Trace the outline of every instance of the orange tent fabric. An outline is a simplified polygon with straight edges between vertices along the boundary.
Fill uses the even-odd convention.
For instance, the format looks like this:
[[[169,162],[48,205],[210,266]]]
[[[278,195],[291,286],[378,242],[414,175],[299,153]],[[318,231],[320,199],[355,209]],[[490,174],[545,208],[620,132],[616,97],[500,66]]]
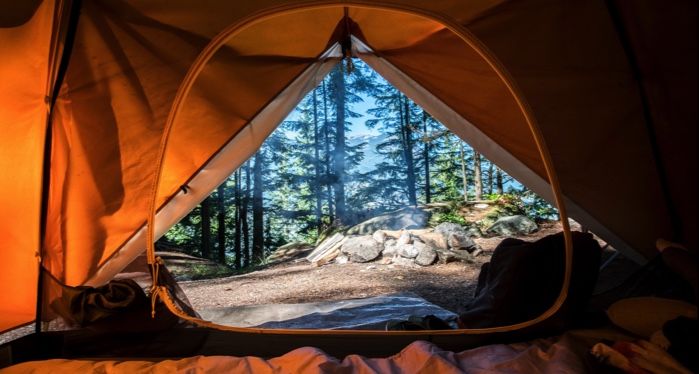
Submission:
[[[614,2],[562,2],[541,0],[513,1],[315,1],[308,3],[274,0],[239,3],[172,1],[82,2],[73,49],[51,122],[51,161],[48,185],[41,182],[47,107],[45,101],[56,64],[50,44],[61,37],[57,25],[67,22],[68,15],[57,11],[63,3],[46,0],[11,10],[0,21],[0,124],[3,136],[0,151],[2,213],[0,260],[0,286],[5,290],[0,297],[0,330],[33,320],[36,296],[42,191],[49,187],[43,265],[53,276],[70,285],[98,284],[111,278],[145,248],[144,228],[161,137],[178,90],[200,54],[224,31],[230,31],[206,65],[202,66],[173,124],[158,195],[157,234],[162,232],[202,198],[227,170],[212,166],[236,138],[240,158],[267,135],[281,112],[324,71],[318,61],[337,62],[337,54],[326,54],[350,34],[369,48],[366,56],[399,73],[394,76],[437,105],[455,133],[476,135],[470,141],[507,154],[504,169],[550,198],[543,161],[516,101],[480,53],[491,55],[515,85],[537,122],[573,217],[616,246],[639,259],[652,256],[655,238],[673,236],[696,248],[696,96],[696,3],[691,1],[630,3]],[[184,200],[179,191],[181,185],[204,186]],[[473,49],[454,30],[463,30],[479,48]],[[473,126],[469,133],[458,127]]]

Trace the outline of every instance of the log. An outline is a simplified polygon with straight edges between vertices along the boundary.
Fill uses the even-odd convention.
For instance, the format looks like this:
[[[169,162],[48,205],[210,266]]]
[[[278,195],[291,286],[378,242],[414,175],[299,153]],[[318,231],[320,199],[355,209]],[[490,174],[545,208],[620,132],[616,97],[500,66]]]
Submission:
[[[345,243],[348,238],[343,236],[343,238],[325,251],[325,253],[311,263],[315,266],[321,266],[331,261],[337,257],[341,253],[340,248]]]
[[[326,252],[330,250],[333,246],[342,240],[345,236],[341,233],[337,233],[323,241],[320,245],[309,254],[306,258],[309,262],[315,262],[326,254]]]

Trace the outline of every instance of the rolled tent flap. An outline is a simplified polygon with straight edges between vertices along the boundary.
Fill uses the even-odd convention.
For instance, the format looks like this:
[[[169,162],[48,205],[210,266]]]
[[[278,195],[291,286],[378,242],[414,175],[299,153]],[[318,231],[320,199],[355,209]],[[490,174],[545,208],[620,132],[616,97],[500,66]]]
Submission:
[[[46,97],[48,91],[50,51],[55,5],[54,1],[34,2],[27,1],[2,11],[0,18],[0,109],[0,169],[1,177],[0,196],[0,332],[35,320],[39,255],[40,223],[40,211],[42,191],[42,169],[47,110]]]

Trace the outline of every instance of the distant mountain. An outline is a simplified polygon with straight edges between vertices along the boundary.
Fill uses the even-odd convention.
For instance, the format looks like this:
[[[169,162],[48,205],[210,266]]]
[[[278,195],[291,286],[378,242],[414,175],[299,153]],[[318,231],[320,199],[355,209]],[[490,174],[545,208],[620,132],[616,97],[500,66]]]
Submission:
[[[363,161],[358,167],[358,172],[365,173],[375,169],[377,164],[384,161],[384,156],[377,153],[376,148],[379,144],[385,141],[389,137],[384,134],[373,135],[375,134],[363,134],[365,135],[351,136],[347,139],[348,145],[356,145],[362,143],[366,143],[363,149],[365,156]]]

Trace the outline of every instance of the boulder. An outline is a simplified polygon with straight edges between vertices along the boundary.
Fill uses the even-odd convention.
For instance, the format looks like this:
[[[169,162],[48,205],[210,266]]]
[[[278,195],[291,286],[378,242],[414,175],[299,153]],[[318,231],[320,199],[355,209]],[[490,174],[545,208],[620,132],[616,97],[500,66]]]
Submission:
[[[446,222],[440,224],[435,227],[435,233],[441,234],[445,238],[448,248],[438,245],[434,247],[445,249],[452,248],[459,248],[472,250],[476,248],[477,246],[469,234],[468,229],[458,224]]]
[[[344,255],[339,255],[334,259],[335,263],[340,264],[344,264],[348,262],[349,262],[349,260],[348,256]]]
[[[347,238],[341,248],[341,252],[349,257],[349,260],[353,262],[367,262],[372,261],[379,256],[384,248],[382,244],[375,241],[371,235],[365,235],[363,236],[359,236]]]
[[[447,237],[453,232],[458,232],[465,233],[466,229],[462,226],[458,224],[449,222],[444,222],[437,225],[434,229],[434,231],[443,235]]]
[[[384,243],[384,248],[382,252],[382,256],[385,257],[391,257],[397,254],[398,247],[397,245],[397,241],[394,239],[387,239]]]
[[[431,214],[424,209],[416,207],[407,207],[396,211],[383,214],[360,223],[350,228],[346,233],[350,235],[361,235],[372,234],[378,230],[420,229],[426,226]]]
[[[453,231],[448,236],[448,243],[449,247],[454,248],[470,250],[474,250],[477,246],[473,240],[465,232]]]
[[[440,263],[444,264],[455,261],[459,261],[471,263],[474,261],[473,257],[468,251],[464,250],[447,250],[436,248],[435,249]]]
[[[417,248],[416,248],[414,244],[398,244],[397,249],[397,254],[402,257],[405,258],[409,258],[411,259],[417,257],[417,256],[419,252]]]
[[[372,238],[379,243],[383,243],[382,244],[386,241],[387,237],[386,233],[383,231],[381,230],[377,230],[379,231],[376,231],[372,234]]]
[[[437,253],[435,249],[423,243],[419,242],[416,242],[412,245],[418,250],[418,254],[414,260],[416,264],[423,266],[428,266],[433,264],[437,258]]]
[[[436,248],[447,249],[449,248],[446,236],[436,232],[429,232],[431,233],[426,233],[419,235],[420,240],[430,246]]]
[[[412,243],[412,238],[410,233],[406,231],[403,231],[400,236],[397,240],[397,244],[400,245],[408,244]]]
[[[532,233],[538,230],[538,227],[536,223],[527,217],[522,215],[516,215],[512,216],[507,216],[501,217],[492,225],[485,232],[491,235],[510,236],[518,236]]]

